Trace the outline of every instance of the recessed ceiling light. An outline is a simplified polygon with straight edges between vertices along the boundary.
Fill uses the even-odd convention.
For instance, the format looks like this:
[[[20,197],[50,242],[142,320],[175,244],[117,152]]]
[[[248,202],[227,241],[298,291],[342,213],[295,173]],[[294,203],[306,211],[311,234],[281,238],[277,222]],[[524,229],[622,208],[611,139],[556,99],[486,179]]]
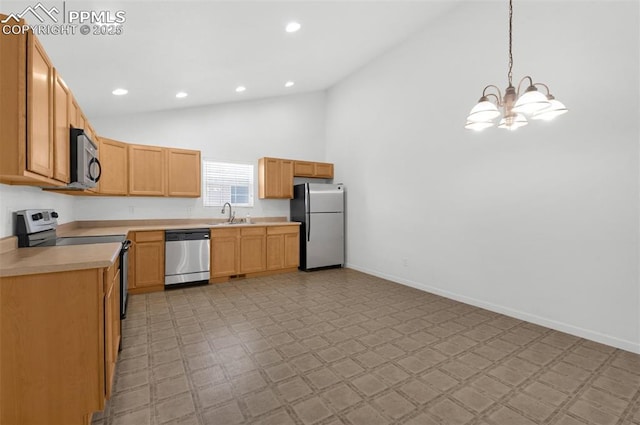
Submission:
[[[297,32],[301,28],[301,24],[297,22],[294,21],[287,24],[285,30],[289,33]]]
[[[243,86],[239,86],[234,90],[239,93],[241,92],[244,92],[246,89],[247,88]]]
[[[176,98],[184,98],[188,96],[188,93],[181,91],[176,94]]]
[[[285,83],[285,87],[289,88],[290,87],[294,86],[295,83],[292,81],[288,81]]]
[[[126,95],[128,92],[128,90],[122,88],[118,88],[112,91],[113,96],[114,95],[119,96]]]

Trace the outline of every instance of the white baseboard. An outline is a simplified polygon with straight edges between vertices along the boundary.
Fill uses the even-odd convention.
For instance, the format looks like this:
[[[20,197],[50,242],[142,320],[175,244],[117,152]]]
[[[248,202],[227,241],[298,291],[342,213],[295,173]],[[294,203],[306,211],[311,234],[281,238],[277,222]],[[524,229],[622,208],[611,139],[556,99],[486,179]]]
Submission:
[[[422,283],[387,274],[382,272],[353,264],[347,263],[345,267],[388,280],[397,283],[448,298],[491,311],[563,332],[617,348],[635,353],[640,354],[640,343],[626,340],[567,324],[503,306],[451,292]]]

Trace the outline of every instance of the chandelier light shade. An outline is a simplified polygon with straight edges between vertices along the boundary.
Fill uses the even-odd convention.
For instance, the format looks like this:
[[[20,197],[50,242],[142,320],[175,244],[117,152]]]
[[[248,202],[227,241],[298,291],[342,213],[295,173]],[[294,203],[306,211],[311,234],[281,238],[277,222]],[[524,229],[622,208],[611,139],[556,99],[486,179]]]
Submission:
[[[534,82],[530,76],[523,77],[516,88],[512,83],[512,71],[513,65],[512,42],[513,0],[509,0],[509,53],[508,86],[503,94],[495,84],[486,86],[477,104],[473,107],[466,120],[465,128],[478,131],[491,127],[495,125],[495,119],[501,116],[498,127],[510,130],[514,130],[528,124],[526,115],[533,119],[549,121],[569,111],[566,106],[554,98],[546,84]],[[521,93],[521,86],[524,81],[528,82],[526,89]],[[539,87],[544,89],[546,93],[539,92]]]

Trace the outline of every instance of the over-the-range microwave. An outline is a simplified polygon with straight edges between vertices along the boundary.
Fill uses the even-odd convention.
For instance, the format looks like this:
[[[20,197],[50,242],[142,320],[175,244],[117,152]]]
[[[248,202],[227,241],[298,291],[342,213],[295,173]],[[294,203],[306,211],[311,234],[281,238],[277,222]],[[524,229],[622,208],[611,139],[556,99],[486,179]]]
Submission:
[[[95,187],[100,178],[101,172],[101,166],[98,157],[98,149],[96,145],[82,129],[70,128],[70,173],[71,181],[68,187],[83,189]]]

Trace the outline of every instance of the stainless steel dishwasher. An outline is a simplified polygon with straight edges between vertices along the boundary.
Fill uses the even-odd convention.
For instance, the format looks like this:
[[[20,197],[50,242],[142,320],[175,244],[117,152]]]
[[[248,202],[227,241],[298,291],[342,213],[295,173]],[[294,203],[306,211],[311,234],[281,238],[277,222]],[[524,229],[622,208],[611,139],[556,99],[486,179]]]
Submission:
[[[201,282],[208,282],[210,275],[210,236],[209,229],[182,229],[178,230],[169,230],[165,231],[165,287],[174,285]]]

